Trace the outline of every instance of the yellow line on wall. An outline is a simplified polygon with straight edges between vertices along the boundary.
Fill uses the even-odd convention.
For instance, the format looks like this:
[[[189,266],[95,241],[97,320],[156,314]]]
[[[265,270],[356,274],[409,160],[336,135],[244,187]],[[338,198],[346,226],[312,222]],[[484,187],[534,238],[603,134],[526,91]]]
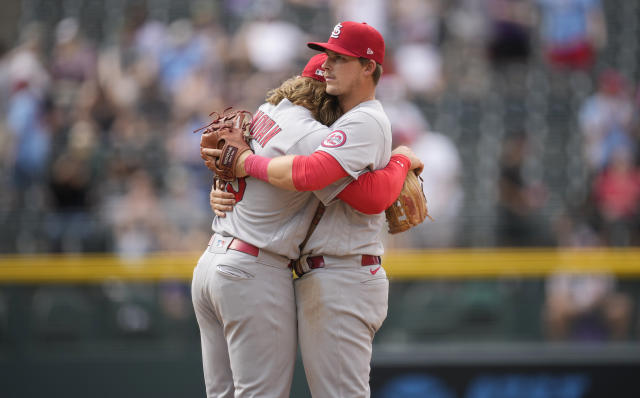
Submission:
[[[190,253],[158,253],[135,259],[124,259],[110,254],[96,255],[48,255],[8,256],[0,257],[0,282],[44,283],[49,282],[98,282],[110,279],[116,279],[134,281],[154,281],[172,279],[191,280],[193,269],[198,259],[198,254]]]
[[[463,278],[494,277],[542,277],[555,272],[608,272],[623,276],[640,276],[640,249],[583,249],[579,250],[565,249],[560,250],[550,249],[465,249],[441,251],[436,250],[426,251],[410,251],[389,253],[385,258],[388,263],[388,273],[391,277],[404,279],[448,277]]]
[[[640,248],[626,249],[594,248],[577,250],[569,249],[476,249],[400,251],[391,251],[383,257],[383,264],[390,278],[395,279],[467,278],[533,277],[542,277],[554,272],[610,272],[622,277],[640,277]],[[29,283],[72,282],[89,283],[112,279],[132,281],[190,280],[200,253],[157,253],[138,259],[123,259],[111,254],[93,255],[56,255],[0,256],[0,283]]]

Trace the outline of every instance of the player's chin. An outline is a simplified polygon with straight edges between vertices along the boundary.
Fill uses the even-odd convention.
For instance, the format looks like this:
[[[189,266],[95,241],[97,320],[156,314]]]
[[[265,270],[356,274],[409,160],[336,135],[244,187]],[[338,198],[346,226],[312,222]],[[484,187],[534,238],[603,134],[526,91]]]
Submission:
[[[337,95],[339,94],[339,90],[337,86],[334,82],[330,81],[327,81],[326,88],[325,90],[327,94],[333,95]]]

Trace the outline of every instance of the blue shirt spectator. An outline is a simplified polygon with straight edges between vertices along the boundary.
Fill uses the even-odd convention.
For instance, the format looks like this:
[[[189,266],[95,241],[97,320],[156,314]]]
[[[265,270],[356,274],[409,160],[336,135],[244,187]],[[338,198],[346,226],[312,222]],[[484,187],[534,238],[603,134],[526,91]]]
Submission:
[[[26,87],[16,92],[9,100],[8,108],[7,123],[15,138],[15,182],[17,186],[25,188],[38,181],[43,177],[48,158],[50,143],[50,136],[43,121],[42,100]]]

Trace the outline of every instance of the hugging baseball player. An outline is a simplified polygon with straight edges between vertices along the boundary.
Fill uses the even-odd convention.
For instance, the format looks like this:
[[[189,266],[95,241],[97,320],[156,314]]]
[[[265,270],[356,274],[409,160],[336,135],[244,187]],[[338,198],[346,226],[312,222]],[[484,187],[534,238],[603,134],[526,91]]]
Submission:
[[[291,260],[300,258],[300,243],[304,241],[312,219],[317,213],[319,199],[324,203],[339,202],[356,206],[357,214],[374,213],[378,214],[392,203],[398,195],[407,170],[421,168],[421,163],[408,148],[400,148],[390,164],[381,158],[376,171],[364,174],[356,181],[345,172],[323,187],[300,191],[282,190],[257,178],[239,178],[223,183],[222,189],[231,193],[236,204],[233,212],[214,218],[212,227],[215,233],[195,268],[192,286],[193,303],[200,328],[206,389],[208,397],[288,397],[295,361],[296,341],[296,304],[290,266]],[[312,58],[300,78],[291,79],[272,92],[267,102],[260,107],[251,124],[251,148],[257,155],[273,157],[291,154],[312,154],[322,142],[334,142],[329,128],[314,120],[314,116],[323,123],[332,124],[342,112],[338,104],[330,104],[336,99],[326,94],[321,64],[326,63],[327,56],[322,54]],[[379,264],[379,256],[366,256],[366,262]],[[386,281],[385,273],[376,267],[377,278]],[[372,189],[379,193],[388,191],[387,195],[371,195]],[[378,309],[386,315],[386,307]]]
[[[331,127],[330,132],[310,156],[289,155],[270,158],[258,153],[243,152],[234,164],[237,177],[247,175],[286,190],[313,191],[327,208],[303,247],[295,268],[299,277],[294,282],[299,340],[305,371],[313,397],[366,397],[370,396],[369,377],[373,337],[387,315],[388,280],[380,258],[384,250],[378,235],[385,219],[382,211],[365,213],[340,196],[346,176],[361,181],[366,171],[382,169],[389,162],[391,155],[391,126],[381,106],[375,98],[375,88],[381,74],[385,48],[383,39],[379,32],[367,24],[348,21],[336,24],[327,43],[309,43],[309,48],[326,52],[327,58],[323,65],[327,93],[336,96],[343,114]],[[406,159],[402,169],[421,169],[420,160]],[[206,148],[202,152],[218,160],[224,151]]]

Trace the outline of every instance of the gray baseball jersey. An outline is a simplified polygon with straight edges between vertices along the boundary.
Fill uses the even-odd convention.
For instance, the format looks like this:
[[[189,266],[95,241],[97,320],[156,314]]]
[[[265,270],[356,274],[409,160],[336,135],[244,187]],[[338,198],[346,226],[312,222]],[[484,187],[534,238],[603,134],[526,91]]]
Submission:
[[[254,178],[242,178],[227,186],[227,190],[235,194],[237,203],[232,212],[228,212],[224,218],[215,217],[212,226],[213,231],[229,236],[233,236],[261,248],[291,259],[299,258],[298,244],[303,240],[318,203],[318,198],[329,203],[352,179],[347,177],[313,194],[309,192],[294,192],[281,189]],[[263,104],[255,116],[251,131],[254,138],[250,144],[255,154],[272,158],[288,154],[310,155],[332,130],[314,120],[309,110],[293,104],[285,98],[277,106],[267,103]]]
[[[303,240],[318,203],[317,195],[327,202],[353,179],[347,177],[317,193],[285,191],[254,178],[242,178],[224,188],[235,193],[237,204],[224,218],[215,217],[212,226],[215,233],[210,246],[201,257],[195,270],[192,285],[192,299],[201,334],[204,376],[208,397],[253,397],[284,398],[288,396],[294,369],[296,349],[296,304],[288,259],[299,258],[298,244]],[[266,104],[261,106],[252,123],[252,148],[256,154],[272,157],[290,154],[311,154],[331,130],[314,120],[308,110],[283,99],[277,106]],[[232,236],[261,248],[257,256],[229,249]]]
[[[325,268],[312,270],[295,281],[295,291],[300,349],[310,390],[313,397],[370,397],[369,376],[374,334],[381,326],[387,314],[388,280],[381,265],[362,266],[360,254],[381,255],[384,251],[378,235],[385,220],[384,214],[366,215],[351,208],[341,201],[334,201],[327,206],[324,216],[311,236],[305,250],[305,254],[324,256]],[[360,104],[345,114],[332,127],[332,131],[318,149],[331,154],[354,179],[364,172],[382,168],[388,163],[391,152],[391,130],[390,123],[378,101],[372,100]]]
[[[351,177],[356,178],[364,172],[385,168],[391,156],[391,142],[392,138],[390,122],[378,100],[371,100],[360,104],[345,114],[331,126],[331,132],[317,149],[325,152],[334,157]],[[374,216],[362,214],[340,200],[335,200],[328,206],[322,219],[306,245],[305,254],[312,254],[342,256],[359,254],[380,255],[385,251],[379,237],[379,233],[385,221],[384,212]],[[336,184],[323,190],[324,196],[320,198],[327,204],[343,189],[345,185]]]

